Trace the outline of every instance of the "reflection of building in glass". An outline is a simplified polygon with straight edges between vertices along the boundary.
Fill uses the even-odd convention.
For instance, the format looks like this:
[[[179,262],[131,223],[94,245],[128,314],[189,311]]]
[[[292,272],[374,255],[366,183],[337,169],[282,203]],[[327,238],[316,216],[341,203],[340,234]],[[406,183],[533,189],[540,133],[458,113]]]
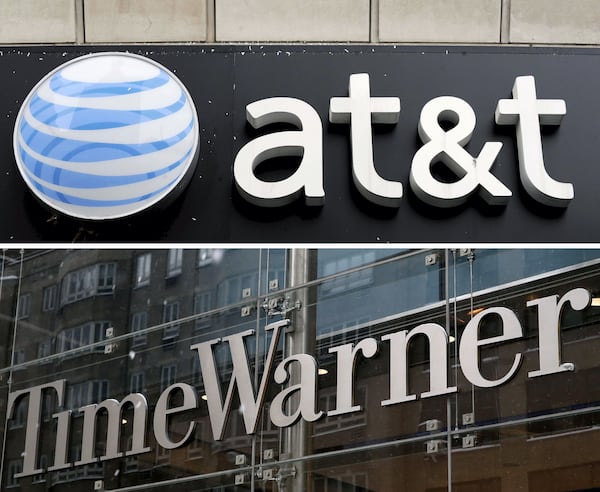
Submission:
[[[599,250],[208,250],[98,250],[6,251],[0,274],[1,413],[7,413],[8,395],[53,382],[66,380],[62,407],[54,391],[43,391],[40,401],[39,440],[34,466],[23,453],[27,439],[32,440],[30,393],[16,399],[3,434],[3,488],[26,490],[89,490],[96,486],[109,491],[138,486],[183,490],[238,490],[284,490],[344,491],[349,490],[446,490],[449,476],[455,490],[585,490],[600,486],[600,457],[594,445],[598,426],[598,390],[599,313],[595,303],[578,307],[564,300],[557,312],[561,372],[539,376],[541,343],[550,343],[547,313],[576,288],[598,297]],[[247,435],[236,384],[222,441],[214,440],[199,353],[190,346],[243,333],[247,361],[232,361],[228,342],[212,344],[223,400],[242,363],[248,368],[255,398],[266,366],[271,335],[264,327],[285,317],[290,319],[276,350],[255,435]],[[315,410],[325,412],[321,418],[278,429],[269,414],[281,392],[300,384],[299,361],[289,363],[290,380],[277,385],[272,372],[284,358],[305,353],[317,359]],[[468,380],[456,352],[472,319],[491,307],[515,314],[523,335],[481,347],[477,368],[490,387],[477,386]],[[118,457],[109,455],[116,444],[106,439],[112,420],[106,407],[92,414],[84,407],[115,399],[118,403],[134,392],[144,395],[148,408],[143,446],[136,442],[134,427],[139,418],[133,405],[125,404],[118,415]],[[397,334],[432,325],[443,331],[445,360],[431,359],[433,341],[423,334],[410,336],[406,352],[407,401],[393,401],[391,384],[403,376],[391,370],[405,353]],[[194,406],[165,416],[167,448],[158,444],[156,415],[161,395],[174,385],[194,387]],[[489,314],[478,322],[478,339],[501,337],[505,329],[501,316]],[[443,365],[447,371],[447,386],[458,390],[428,397],[434,375]],[[358,348],[348,373],[339,373],[341,354]],[[176,409],[185,404],[183,389],[175,389],[166,406]],[[522,360],[509,382],[494,384],[510,371],[517,353]],[[342,401],[340,380],[352,381],[350,401]],[[305,388],[291,397],[285,411],[292,415]],[[306,263],[302,279],[294,269],[301,257]],[[86,442],[92,420],[96,430]]]
[[[149,402],[154,402],[165,388],[176,382],[188,382],[201,387],[198,358],[189,348],[196,340],[221,336],[245,324],[240,307],[220,309],[228,304],[241,303],[243,298],[255,299],[258,294],[260,274],[264,286],[274,279],[282,286],[284,253],[272,252],[268,255],[271,270],[259,271],[259,251],[187,251],[173,250],[134,251],[121,250],[25,252],[20,283],[5,283],[1,301],[5,313],[15,312],[17,290],[19,295],[18,318],[5,317],[3,333],[11,333],[16,322],[15,364],[26,364],[25,368],[14,372],[12,391],[60,378],[67,379],[64,408],[72,410],[69,462],[81,460],[82,412],[76,409],[111,398],[120,399],[132,391],[145,394]],[[146,469],[163,478],[178,476],[170,451],[158,449],[152,456],[129,457],[124,464],[104,463],[74,467],[35,477],[32,482],[69,483],[82,479],[103,479],[105,474],[124,467],[124,473],[119,479],[120,484],[134,483],[127,474]],[[54,439],[44,439],[44,433],[52,434],[52,413],[57,410],[55,396],[48,394],[44,396],[43,431],[40,441],[40,463],[53,464]],[[10,439],[25,440],[27,399],[22,398],[13,412],[13,418],[9,421]],[[202,449],[210,434],[209,425],[199,421],[187,452],[196,460],[204,454]],[[102,457],[106,432],[106,416],[99,415],[95,456]],[[15,471],[20,465],[20,450],[12,457],[8,448],[6,460]],[[4,368],[9,366],[12,340],[7,339],[3,350]],[[126,437],[128,430],[126,422],[121,431],[123,443],[121,449],[130,449]],[[213,452],[209,454],[217,461],[228,458],[227,452]],[[11,273],[22,265],[16,259],[13,265],[4,264]],[[249,440],[245,435],[235,439],[247,447]],[[27,299],[28,310],[23,310],[23,299]],[[202,314],[187,322],[179,321]]]

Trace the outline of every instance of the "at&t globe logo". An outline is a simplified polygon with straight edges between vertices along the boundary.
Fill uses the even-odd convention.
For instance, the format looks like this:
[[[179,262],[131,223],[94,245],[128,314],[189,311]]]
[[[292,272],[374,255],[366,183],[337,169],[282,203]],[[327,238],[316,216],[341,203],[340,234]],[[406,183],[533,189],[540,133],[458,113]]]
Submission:
[[[42,79],[27,96],[17,117],[14,134],[15,157],[21,174],[35,195],[53,209],[73,217],[98,220],[124,217],[144,210],[168,196],[176,197],[191,178],[197,161],[199,144],[197,115],[191,97],[181,82],[165,68],[150,59],[126,53],[100,53],[77,58],[59,67]]]

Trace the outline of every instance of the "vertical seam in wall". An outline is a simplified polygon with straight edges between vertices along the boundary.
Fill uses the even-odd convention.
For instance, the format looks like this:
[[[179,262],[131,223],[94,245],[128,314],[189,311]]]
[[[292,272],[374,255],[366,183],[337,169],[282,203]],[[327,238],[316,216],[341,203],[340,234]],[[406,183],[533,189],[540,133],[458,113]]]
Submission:
[[[216,0],[206,0],[206,14],[207,18],[206,35],[206,41],[211,43],[216,41]]]
[[[379,0],[370,0],[369,26],[369,39],[371,43],[379,43]]]
[[[500,37],[500,43],[510,43],[510,16],[511,0],[501,0],[501,14]]]
[[[75,41],[77,44],[81,44],[85,43],[85,27],[84,4],[84,0],[74,0],[75,16]]]

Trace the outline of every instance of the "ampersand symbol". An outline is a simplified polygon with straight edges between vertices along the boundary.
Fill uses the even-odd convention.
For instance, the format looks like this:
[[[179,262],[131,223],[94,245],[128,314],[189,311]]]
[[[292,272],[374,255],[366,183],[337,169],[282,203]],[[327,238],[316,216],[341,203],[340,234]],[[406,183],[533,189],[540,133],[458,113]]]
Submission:
[[[513,193],[489,171],[502,147],[501,142],[486,142],[477,158],[473,156],[462,147],[470,141],[476,122],[476,116],[471,106],[465,101],[459,98],[450,96],[442,96],[431,100],[422,108],[418,128],[421,139],[425,145],[419,149],[413,158],[410,175],[410,184],[412,189],[419,198],[428,204],[439,207],[450,207],[462,204],[478,189],[482,197],[489,205],[505,205]],[[433,176],[431,169],[432,164],[441,161],[458,177],[457,181],[449,183],[440,181]],[[440,125],[441,120],[456,124],[448,132]]]

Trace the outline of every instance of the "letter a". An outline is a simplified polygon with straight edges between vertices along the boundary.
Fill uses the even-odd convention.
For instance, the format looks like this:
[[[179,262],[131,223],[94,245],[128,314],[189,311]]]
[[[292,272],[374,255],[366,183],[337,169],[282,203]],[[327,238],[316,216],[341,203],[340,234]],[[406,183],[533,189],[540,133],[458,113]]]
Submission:
[[[239,193],[248,201],[253,204],[266,207],[275,207],[291,203],[304,192],[306,205],[322,205],[324,201],[322,149],[322,126],[320,118],[312,106],[298,99],[283,97],[260,100],[250,104],[246,108],[248,122],[256,129],[274,123],[288,123],[298,126],[300,130],[278,132],[258,137],[242,147],[235,158],[234,167],[234,179]],[[302,160],[297,170],[291,176],[279,181],[269,182],[256,178],[255,171],[258,165],[268,159],[282,156],[301,156]]]

